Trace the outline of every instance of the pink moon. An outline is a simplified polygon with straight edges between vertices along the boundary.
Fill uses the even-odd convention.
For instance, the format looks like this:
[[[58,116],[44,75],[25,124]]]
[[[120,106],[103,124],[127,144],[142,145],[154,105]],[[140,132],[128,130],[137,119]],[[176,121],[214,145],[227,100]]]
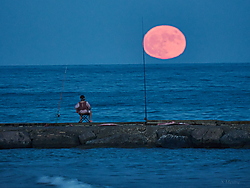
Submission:
[[[157,26],[149,30],[145,35],[143,41],[143,46],[146,53],[151,56],[156,58],[163,59],[170,59],[178,56],[183,53],[186,47],[186,40],[184,35],[180,30],[175,27],[166,25],[160,25],[162,26]]]

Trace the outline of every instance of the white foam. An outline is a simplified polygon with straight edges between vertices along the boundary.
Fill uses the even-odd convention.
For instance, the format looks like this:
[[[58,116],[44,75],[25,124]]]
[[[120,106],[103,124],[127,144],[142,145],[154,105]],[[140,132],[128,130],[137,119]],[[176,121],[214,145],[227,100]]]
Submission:
[[[39,178],[37,182],[41,184],[46,184],[56,186],[59,188],[92,188],[92,186],[88,184],[81,182],[75,179],[66,179],[62,177],[56,176],[58,177],[55,177],[43,176]]]

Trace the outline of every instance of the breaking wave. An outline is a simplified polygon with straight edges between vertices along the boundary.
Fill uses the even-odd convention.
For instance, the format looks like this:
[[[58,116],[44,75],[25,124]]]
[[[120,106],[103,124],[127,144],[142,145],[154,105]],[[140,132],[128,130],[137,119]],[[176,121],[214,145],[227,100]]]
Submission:
[[[57,176],[55,177],[43,176],[38,179],[37,183],[41,184],[45,184],[53,186],[57,186],[59,188],[92,188],[92,186],[88,184],[81,182],[76,179],[67,179],[63,177]]]

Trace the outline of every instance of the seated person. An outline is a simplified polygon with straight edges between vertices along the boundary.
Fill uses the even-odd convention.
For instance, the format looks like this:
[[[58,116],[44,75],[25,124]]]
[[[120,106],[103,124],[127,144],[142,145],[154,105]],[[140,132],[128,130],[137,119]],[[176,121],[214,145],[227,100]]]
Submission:
[[[80,115],[80,119],[79,123],[82,123],[82,116],[85,115],[89,115],[89,122],[92,122],[91,117],[92,115],[91,108],[90,104],[86,101],[85,100],[85,96],[83,95],[80,96],[81,101],[76,104],[75,106],[76,112]]]

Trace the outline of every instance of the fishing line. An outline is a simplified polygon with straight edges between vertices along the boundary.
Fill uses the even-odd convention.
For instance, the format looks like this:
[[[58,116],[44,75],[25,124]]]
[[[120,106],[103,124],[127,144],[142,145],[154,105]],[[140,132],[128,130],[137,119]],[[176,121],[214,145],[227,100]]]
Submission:
[[[63,81],[61,92],[59,103],[58,108],[56,121],[56,124],[59,117],[60,117],[60,113],[59,112],[61,100],[62,96],[63,88],[65,80],[66,73],[67,69],[67,67],[66,67]]]
[[[145,56],[144,45],[142,49],[143,49],[143,58],[144,72],[144,88],[145,102],[145,117],[144,119],[147,123],[147,98],[146,83],[146,69],[145,60]],[[144,33],[143,20],[143,16],[142,18],[142,37],[143,35],[142,40],[144,37]]]

